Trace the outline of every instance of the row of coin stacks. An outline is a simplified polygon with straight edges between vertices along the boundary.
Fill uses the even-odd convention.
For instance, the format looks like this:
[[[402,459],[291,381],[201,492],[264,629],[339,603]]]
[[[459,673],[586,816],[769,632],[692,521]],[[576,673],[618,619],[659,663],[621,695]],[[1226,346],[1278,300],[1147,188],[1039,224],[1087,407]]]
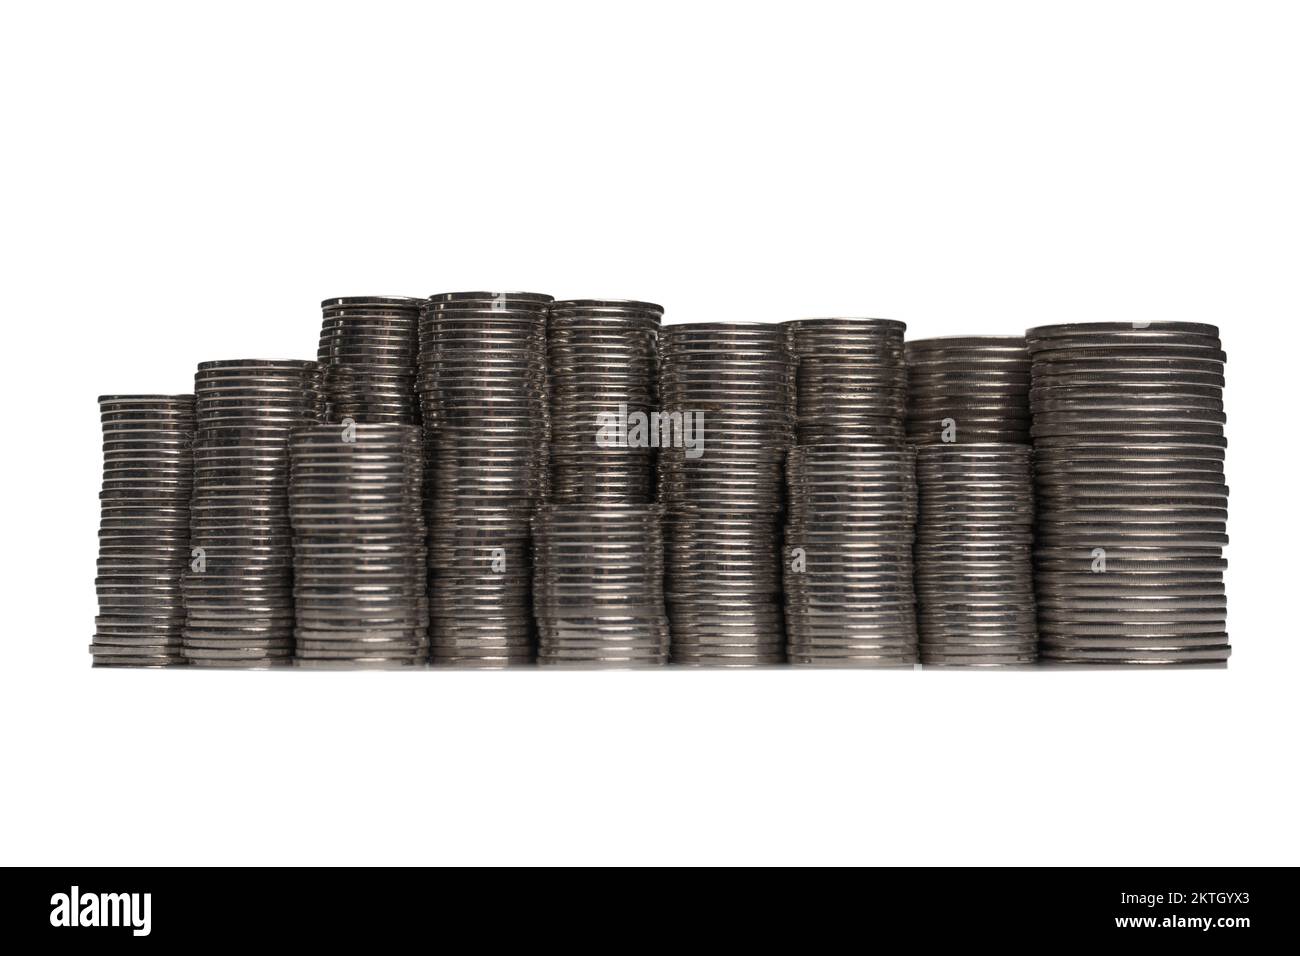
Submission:
[[[1036,661],[1095,664],[1223,663],[1229,656],[1223,578],[1228,490],[1224,478],[1223,348],[1213,325],[1093,323],[1032,328],[1026,337],[985,336],[905,341],[903,323],[876,319],[808,319],[783,324],[701,323],[661,326],[662,309],[649,303],[477,292],[431,296],[334,298],[324,302],[318,361],[247,359],[201,363],[192,395],[105,395],[100,400],[104,452],[94,665],[312,667],[544,664],[582,666],[704,665],[1015,666]]]
[[[1029,441],[1029,356],[1024,337],[977,336],[914,340],[905,343],[909,377],[908,440],[918,447],[919,511],[915,555],[921,661],[929,665],[993,667],[1031,664],[1038,654],[1031,553],[1034,509],[1032,453]]]
[[[550,503],[534,513],[534,611],[539,631],[538,661],[551,666],[654,666],[666,662],[669,636],[663,596],[662,511],[653,504],[655,451],[637,425],[657,411],[657,344],[663,308],[647,302],[591,299],[554,302],[550,310],[547,342],[550,402]]]
[[[661,334],[661,437],[659,491],[665,510],[666,583],[674,662],[698,665],[749,666],[782,662],[785,658],[780,561],[784,458],[793,436],[793,363],[784,330],[778,325],[753,323],[697,323],[666,326]]]
[[[789,515],[785,532],[784,579],[789,661],[795,664],[825,666],[909,666],[918,660],[912,554],[916,514],[915,451],[905,440],[907,381],[903,322],[877,319],[834,318],[798,320],[783,326],[796,362],[796,405],[798,444],[790,453],[787,468]]]

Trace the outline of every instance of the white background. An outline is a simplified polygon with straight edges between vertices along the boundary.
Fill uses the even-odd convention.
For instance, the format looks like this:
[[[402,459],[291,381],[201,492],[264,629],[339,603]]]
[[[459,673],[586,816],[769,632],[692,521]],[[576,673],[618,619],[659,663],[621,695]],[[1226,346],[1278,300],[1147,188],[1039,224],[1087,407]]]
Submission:
[[[54,864],[427,863],[802,863],[1297,864],[1297,685],[1295,451],[1300,242],[1299,25],[1294,4],[1226,3],[388,3],[6,3],[0,16],[0,192],[4,421],[4,632],[0,676],[0,862]],[[248,673],[91,671],[101,392],[189,392],[197,361],[241,357],[313,357],[322,297],[476,289],[645,298],[665,304],[668,320],[778,320],[825,313],[903,318],[913,334],[1007,333],[1062,320],[1186,320],[1219,324],[1228,354],[1231,666],[1225,671],[1054,673]]]

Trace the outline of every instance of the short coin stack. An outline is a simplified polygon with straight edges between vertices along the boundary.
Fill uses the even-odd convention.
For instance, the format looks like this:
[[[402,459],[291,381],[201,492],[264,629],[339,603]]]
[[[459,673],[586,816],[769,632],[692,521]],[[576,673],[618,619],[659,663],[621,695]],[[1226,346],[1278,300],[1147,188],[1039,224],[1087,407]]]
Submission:
[[[862,441],[872,443],[902,442],[907,398],[907,369],[904,357],[905,323],[893,320],[861,318],[796,319],[782,324],[797,363],[797,444],[811,444]]]
[[[916,550],[918,611],[922,662],[931,665],[1001,666],[1027,664],[1035,659],[1037,642],[1034,609],[1031,548],[1033,508],[1032,457],[1029,435],[1029,355],[1023,336],[962,336],[907,341],[905,348],[909,374],[908,440],[919,448],[917,481],[920,499]]]
[[[665,326],[661,334],[661,413],[668,437],[659,458],[659,497],[665,508],[666,585],[674,662],[713,666],[751,666],[785,661],[780,558],[785,456],[793,437],[793,362],[784,330],[778,325],[753,323],[693,323]]]
[[[184,616],[180,582],[188,563],[190,501],[193,484],[194,395],[108,395],[99,397],[104,461],[96,586],[99,608],[91,650],[95,665],[162,666],[184,662],[181,652]]]
[[[422,665],[428,657],[427,549],[421,484],[423,469],[421,436],[418,426],[394,424],[325,424],[296,429],[292,434],[289,494],[294,549],[295,659],[301,667]]]
[[[1030,359],[1023,336],[968,336],[907,341],[908,389],[907,439],[917,445],[944,443],[1029,443],[1029,407]]]
[[[1033,475],[1030,445],[1009,443],[970,443],[966,444],[928,444],[918,447],[917,476],[919,511],[915,556],[921,660],[926,665],[999,666],[1031,664],[1037,657],[1037,639],[1032,568],[1033,516]]]
[[[788,466],[789,516],[786,531],[785,593],[790,663],[804,665],[841,666],[908,666],[918,660],[912,557],[916,512],[915,449],[904,444],[806,444],[791,449]]]
[[[323,317],[318,352],[328,404],[328,421],[339,422],[348,417],[358,422],[413,424],[418,422],[415,382],[418,351],[418,319],[425,300],[392,296],[330,298],[322,302]]]
[[[533,518],[535,562],[534,603],[539,630],[539,664],[625,667],[662,665],[668,659],[669,633],[663,598],[663,546],[661,528],[662,509],[655,505],[620,503],[594,504],[550,505],[540,507]]]
[[[629,436],[635,422],[656,410],[656,341],[663,310],[653,303],[619,300],[565,300],[552,304],[548,334],[550,397],[550,429],[551,493],[554,501],[569,503],[634,502],[644,504],[653,500],[654,449]]]
[[[316,362],[288,360],[233,360],[201,363],[196,376],[195,482],[191,516],[192,560],[183,583],[187,613],[183,650],[190,663],[218,666],[261,666],[287,662],[292,657],[294,620],[291,537],[288,505],[289,435],[294,428],[317,423],[324,407],[318,366]]]
[[[1032,360],[1032,401],[1038,511],[1035,559],[1042,656],[1051,661],[1102,664],[1222,663],[1229,655],[1223,582],[1228,490],[1224,480],[1225,437],[1222,393],[1225,356],[1215,326],[1178,322],[1090,323],[1038,327],[1026,333]]]
[[[432,658],[435,664],[492,667],[531,662],[535,650],[531,598],[530,516],[543,493],[546,462],[546,323],[551,296],[528,293],[469,292],[433,295],[421,320],[420,387],[427,459],[431,469],[426,491],[429,532]]]

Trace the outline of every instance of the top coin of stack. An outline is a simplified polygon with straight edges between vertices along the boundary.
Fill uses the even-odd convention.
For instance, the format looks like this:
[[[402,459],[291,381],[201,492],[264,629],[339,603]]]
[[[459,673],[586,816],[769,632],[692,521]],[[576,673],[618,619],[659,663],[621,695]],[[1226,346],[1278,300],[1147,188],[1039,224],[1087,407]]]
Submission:
[[[966,443],[1029,444],[1029,403],[1030,359],[1023,336],[966,336],[909,340],[905,345],[908,373],[907,437],[913,444]]]
[[[201,363],[196,374],[195,482],[191,516],[191,544],[195,556],[183,581],[187,616],[183,651],[192,664],[245,666],[264,665],[291,658],[293,633],[292,556],[287,490],[289,466],[288,437],[293,428],[318,422],[322,409],[319,368],[316,362],[288,360],[233,360]]]
[[[793,436],[793,362],[782,327],[763,323],[690,323],[665,326],[660,337],[662,413],[671,441],[661,443],[659,466],[660,501],[666,506],[665,533],[668,605],[674,662],[715,666],[748,666],[782,662],[785,656],[783,612],[781,606],[780,542],[785,456]]]
[[[181,652],[184,620],[181,581],[188,562],[190,505],[193,482],[194,395],[106,395],[99,398],[103,436],[104,463],[96,586],[99,608],[91,651],[96,665],[162,666],[184,662]]]
[[[422,317],[419,385],[430,474],[426,479],[430,575],[432,656],[435,664],[498,666],[532,661],[534,631],[531,604],[530,517],[545,491],[546,445],[546,325],[551,296],[531,293],[468,292],[433,295]]]
[[[322,302],[323,320],[317,355],[329,404],[328,421],[337,422],[349,417],[359,422],[410,424],[418,423],[415,384],[418,348],[418,319],[424,300],[407,296],[333,297]]]
[[[841,442],[892,442],[903,441],[907,394],[907,369],[904,358],[905,322],[865,318],[820,318],[783,322],[796,363],[798,445]]]
[[[656,379],[656,340],[663,312],[659,305],[638,301],[586,299],[558,301],[552,305],[548,331],[551,431],[550,447],[552,496],[559,503],[625,502],[645,504],[653,500],[654,449],[628,442],[628,422],[657,410]]]
[[[1066,324],[1033,328],[1026,334],[1032,359],[1032,404],[1038,510],[1035,558],[1042,654],[1048,660],[1108,664],[1222,663],[1229,656],[1221,549],[1226,543],[1227,487],[1224,480],[1225,439],[1222,394],[1225,357],[1216,327],[1192,322]]]

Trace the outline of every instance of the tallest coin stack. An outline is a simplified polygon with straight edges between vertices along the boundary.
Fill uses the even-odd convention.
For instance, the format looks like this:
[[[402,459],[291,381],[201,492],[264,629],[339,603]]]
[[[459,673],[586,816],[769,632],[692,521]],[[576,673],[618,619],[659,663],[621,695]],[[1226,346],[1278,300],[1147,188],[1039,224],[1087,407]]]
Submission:
[[[534,653],[530,589],[530,515],[542,496],[546,455],[546,325],[551,296],[531,293],[468,292],[433,295],[421,317],[419,391],[431,481],[427,479],[432,661],[440,665],[497,667],[530,662]]]
[[[1149,324],[1095,323],[1041,326],[1026,333],[1032,361],[1032,429],[1036,453],[1038,514],[1035,558],[1042,657],[1052,661],[1109,664],[1220,663],[1229,657],[1223,575],[1228,490],[1224,478],[1225,437],[1222,395],[1225,356],[1214,325],[1157,321]]]
[[[551,467],[553,504],[539,510],[534,519],[534,608],[539,630],[538,662],[549,665],[588,666],[641,666],[662,664],[666,658],[668,631],[663,605],[661,512],[652,506],[654,449],[635,434],[633,423],[645,420],[656,410],[655,351],[663,309],[651,303],[628,300],[585,299],[554,302],[548,328],[551,415]]]

